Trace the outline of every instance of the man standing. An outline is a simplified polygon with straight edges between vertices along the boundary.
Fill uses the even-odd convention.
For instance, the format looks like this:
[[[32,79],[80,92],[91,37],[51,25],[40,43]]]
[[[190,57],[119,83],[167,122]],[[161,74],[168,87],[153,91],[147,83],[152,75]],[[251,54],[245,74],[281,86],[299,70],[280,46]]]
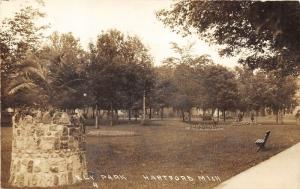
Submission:
[[[253,124],[254,120],[254,113],[252,111],[251,116],[251,121]]]

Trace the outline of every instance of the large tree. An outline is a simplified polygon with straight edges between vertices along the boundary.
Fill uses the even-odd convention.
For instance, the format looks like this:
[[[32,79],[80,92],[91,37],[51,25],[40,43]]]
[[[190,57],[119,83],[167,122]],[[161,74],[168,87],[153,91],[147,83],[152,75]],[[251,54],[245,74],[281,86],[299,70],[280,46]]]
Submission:
[[[218,109],[218,117],[219,115],[219,110],[223,111],[223,116],[224,122],[226,118],[225,114],[227,110],[235,110],[237,106],[238,102],[238,93],[237,82],[234,73],[226,68],[220,65],[206,65],[202,73],[202,84],[207,97],[206,102],[208,107],[212,109],[212,113],[214,113],[214,110]]]
[[[246,67],[241,68],[236,68],[236,73],[238,84],[238,88],[239,102],[238,107],[242,112],[255,110],[258,114],[261,109],[263,114],[266,109],[271,109],[276,116],[276,121],[279,121],[278,117],[279,113],[291,111],[295,107],[297,103],[295,98],[295,94],[298,89],[296,82],[297,78],[292,76],[280,77],[272,72],[267,73],[261,70],[256,72],[251,71]]]
[[[163,23],[171,28],[175,31],[187,34],[194,32],[198,34],[201,38],[213,43],[221,45],[225,48],[220,49],[220,54],[233,55],[243,52],[245,56],[240,60],[251,68],[262,68],[269,71],[276,70],[280,75],[299,74],[300,48],[300,4],[296,1],[284,2],[266,1],[268,2],[248,1],[201,1],[185,0],[174,3],[170,9],[158,11],[158,17]]]
[[[85,69],[87,64],[87,53],[81,48],[79,39],[75,38],[72,33],[61,34],[54,32],[49,38],[49,43],[40,50],[38,54],[39,61],[45,66],[48,71],[47,75],[49,79],[50,87],[55,90],[52,91],[52,98],[50,102],[53,105],[57,107],[70,109],[73,108],[82,107],[85,101],[83,94],[87,93],[86,80],[86,73]]]
[[[160,109],[160,116],[162,120],[164,116],[164,108],[166,107],[170,107],[172,104],[172,98],[176,93],[177,92],[176,87],[174,80],[174,70],[175,69],[170,66],[166,65],[162,65],[162,66],[155,68],[155,84],[153,92],[151,94],[152,98],[151,105],[158,109]]]
[[[238,106],[237,108],[242,112],[255,110],[258,113],[260,109],[264,109],[267,107],[266,102],[266,98],[268,98],[267,90],[266,89],[270,87],[273,87],[268,85],[266,73],[263,71],[259,71],[255,72],[247,67],[243,66],[245,67],[236,67],[235,71],[238,85],[238,93],[239,99]]]
[[[113,111],[120,109],[127,109],[130,111],[135,104],[141,100],[143,96],[153,85],[153,79],[152,60],[147,50],[138,37],[131,36],[127,36],[116,30],[110,30],[100,34],[97,39],[96,44],[90,44],[90,62],[88,68],[88,73],[89,87],[96,100],[95,104],[105,110],[110,111],[111,117],[111,125],[113,120]]]
[[[296,82],[296,78],[290,76],[282,78],[283,77],[278,77],[272,73],[270,73],[266,76],[267,78],[267,82],[266,84],[267,88],[265,94],[266,92],[266,100],[265,102],[266,106],[270,108],[276,116],[276,124],[277,122],[278,124],[280,119],[281,125],[283,120],[278,118],[280,114],[281,115],[286,112],[289,111],[293,110],[297,104],[296,100],[295,95],[298,89],[298,87]]]
[[[172,103],[175,108],[181,111],[184,121],[184,112],[187,112],[189,116],[189,122],[191,119],[191,109],[194,107],[200,108],[204,108],[205,104],[206,97],[203,88],[201,75],[205,66],[209,64],[212,64],[212,60],[210,59],[208,55],[200,55],[200,56],[192,54],[193,43],[182,46],[180,46],[176,43],[172,43],[172,48],[177,55],[174,57],[167,58],[164,62],[165,65],[170,66],[173,70],[173,80],[176,87],[175,95]]]
[[[36,123],[41,118],[41,114],[23,107],[25,106],[43,108],[49,108],[57,105],[55,99],[57,97],[56,92],[60,92],[69,86],[68,82],[71,77],[64,77],[64,73],[74,74],[67,70],[74,67],[67,67],[61,68],[61,62],[65,65],[73,63],[77,58],[76,54],[67,54],[67,48],[63,49],[66,53],[62,55],[57,56],[51,48],[47,51],[41,48],[40,31],[41,28],[35,25],[34,18],[42,16],[37,10],[28,7],[16,13],[14,17],[6,20],[2,23],[0,32],[1,78],[1,102],[7,107],[17,107],[22,111],[16,111],[13,120],[14,125],[12,133],[16,133],[15,129],[18,129],[18,135],[13,135],[13,143],[20,144],[26,140],[33,140],[24,146],[13,145],[11,167],[16,167],[16,161],[21,162],[17,159],[15,162],[15,156],[14,149],[22,149],[18,152],[23,157],[29,154],[25,148],[30,147],[32,157],[30,161],[23,164],[25,169],[34,164],[35,160],[40,163],[44,161],[41,159],[34,159],[36,153],[38,156],[40,151],[44,151],[47,147],[35,143],[36,139],[43,139],[43,133],[40,135],[28,136],[26,131],[30,130],[32,134],[47,128],[51,126],[51,120],[48,113],[45,113],[48,117],[47,123]],[[22,179],[21,183],[16,177],[16,173],[20,170],[11,169],[10,181],[13,186],[30,186],[34,181],[34,175],[25,178],[28,182],[24,183],[24,176],[21,172]],[[85,154],[81,153],[85,146],[80,145],[73,148],[80,152],[77,158],[79,164],[84,167],[80,170],[80,174],[85,174],[86,170],[84,166],[86,165],[85,158]],[[84,132],[81,127],[76,133],[80,139]],[[71,41],[77,40],[66,40],[63,47],[69,47]],[[19,116],[27,118],[31,116],[31,121],[22,122],[23,119]],[[55,146],[57,155],[62,148]],[[49,161],[59,163],[57,157]],[[43,186],[43,183],[38,181],[35,186]],[[52,68],[54,63],[58,68],[55,72]],[[59,138],[59,131],[54,136]],[[72,36],[67,36],[68,39],[72,39]],[[44,163],[49,163],[46,158]],[[47,186],[53,183],[46,183]],[[52,185],[57,185],[58,181],[55,183]]]
[[[31,71],[31,76],[36,77],[43,78],[43,69],[38,62],[38,58],[34,55],[40,48],[41,40],[43,37],[42,32],[46,26],[38,26],[35,24],[35,20],[44,16],[40,11],[29,6],[22,9],[11,18],[7,18],[3,20],[0,26],[0,49],[1,71],[1,97],[3,101],[3,107],[13,106],[17,106],[28,102],[25,97],[23,99],[14,95],[9,95],[13,86],[17,90],[24,88],[30,88],[34,87],[36,83],[30,81],[28,72]],[[16,86],[18,82],[23,82],[23,85]]]

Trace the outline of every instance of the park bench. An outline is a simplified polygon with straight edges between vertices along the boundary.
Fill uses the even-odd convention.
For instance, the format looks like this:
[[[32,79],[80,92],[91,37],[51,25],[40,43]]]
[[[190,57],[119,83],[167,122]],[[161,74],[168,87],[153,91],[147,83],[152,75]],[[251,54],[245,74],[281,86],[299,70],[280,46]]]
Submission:
[[[265,147],[265,145],[268,139],[271,132],[272,131],[267,131],[265,134],[264,138],[260,139],[257,139],[255,142],[255,143],[258,147],[257,151],[263,150]]]

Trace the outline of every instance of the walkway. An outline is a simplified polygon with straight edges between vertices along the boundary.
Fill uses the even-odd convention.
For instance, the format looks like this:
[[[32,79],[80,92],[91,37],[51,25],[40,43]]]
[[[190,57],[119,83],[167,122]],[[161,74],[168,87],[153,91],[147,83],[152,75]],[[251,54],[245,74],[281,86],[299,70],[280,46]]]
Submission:
[[[300,189],[300,143],[297,144],[282,152],[259,164],[233,177],[217,186],[215,189],[277,189]]]

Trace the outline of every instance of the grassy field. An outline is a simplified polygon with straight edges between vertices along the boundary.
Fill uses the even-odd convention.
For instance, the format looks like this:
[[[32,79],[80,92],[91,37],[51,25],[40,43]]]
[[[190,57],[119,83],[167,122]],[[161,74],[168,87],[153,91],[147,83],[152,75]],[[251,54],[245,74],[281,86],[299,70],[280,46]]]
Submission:
[[[95,182],[97,183],[99,188],[119,188],[126,189],[137,188],[141,189],[174,188],[194,188],[207,189],[216,186],[220,182],[198,180],[196,176],[217,176],[223,181],[267,159],[300,141],[300,126],[292,125],[266,125],[244,126],[236,127],[228,125],[224,125],[224,130],[211,131],[191,130],[186,130],[187,123],[183,123],[178,120],[166,120],[164,121],[153,121],[144,126],[133,124],[128,124],[110,127],[106,126],[100,128],[101,130],[118,131],[132,131],[137,134],[133,136],[101,137],[87,137],[87,153],[88,167],[89,171],[93,171],[97,176],[104,175],[124,175],[128,180],[111,180],[98,178]],[[1,128],[2,135],[1,146],[1,179],[3,188],[10,188],[8,184],[11,147],[11,128]],[[149,181],[145,180],[142,175],[155,175],[178,176],[188,176],[194,179],[193,181],[175,180]],[[266,151],[256,152],[256,148],[254,142],[257,138],[261,138],[267,130],[271,130],[271,134],[268,142]],[[83,184],[60,188],[95,188],[89,180]],[[92,126],[87,129],[92,130]]]

